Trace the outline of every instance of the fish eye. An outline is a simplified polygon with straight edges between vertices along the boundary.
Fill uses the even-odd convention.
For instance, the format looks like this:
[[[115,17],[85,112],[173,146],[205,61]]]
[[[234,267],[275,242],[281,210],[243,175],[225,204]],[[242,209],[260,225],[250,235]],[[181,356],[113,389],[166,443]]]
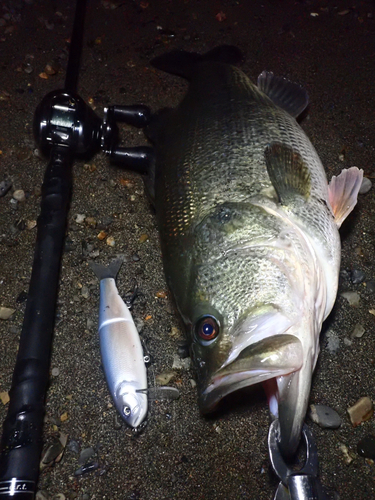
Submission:
[[[219,324],[217,320],[212,316],[205,316],[200,318],[196,324],[196,333],[199,339],[205,341],[212,341],[218,336],[219,332]]]

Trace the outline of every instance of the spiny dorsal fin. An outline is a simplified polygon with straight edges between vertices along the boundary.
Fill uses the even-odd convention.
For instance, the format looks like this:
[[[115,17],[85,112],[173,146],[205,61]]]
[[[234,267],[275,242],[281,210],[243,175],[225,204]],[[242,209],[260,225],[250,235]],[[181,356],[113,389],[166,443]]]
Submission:
[[[202,55],[197,53],[177,50],[166,53],[151,60],[150,64],[154,67],[158,69],[174,75],[180,76],[189,80],[194,72],[197,64],[206,61],[220,62],[234,65],[239,63],[242,59],[242,53],[237,47],[229,45],[223,45],[217,47]]]
[[[296,119],[308,105],[308,95],[306,91],[297,84],[290,81],[285,78],[276,76],[272,72],[263,71],[258,78],[257,84],[259,89],[265,94],[279,107],[286,111]]]
[[[343,222],[353,209],[357,202],[357,196],[363,180],[363,169],[360,170],[356,167],[352,167],[344,170],[337,177],[333,175],[328,188],[329,200],[335,219],[337,226],[340,227]]]
[[[265,155],[267,170],[271,181],[279,197],[281,203],[286,205],[297,196],[301,196],[307,200],[309,198],[311,189],[311,178],[309,170],[301,156],[298,152],[294,151],[291,147],[281,143],[273,142],[265,149]]]

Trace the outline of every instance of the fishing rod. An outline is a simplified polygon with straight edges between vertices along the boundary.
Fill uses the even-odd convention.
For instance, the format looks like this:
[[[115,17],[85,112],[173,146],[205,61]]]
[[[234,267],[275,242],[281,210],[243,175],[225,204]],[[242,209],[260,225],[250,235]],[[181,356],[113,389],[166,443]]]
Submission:
[[[44,405],[48,382],[60,267],[73,180],[72,167],[75,158],[88,158],[101,149],[107,153],[113,162],[121,163],[128,169],[146,174],[152,157],[152,149],[148,147],[122,148],[117,147],[119,132],[116,121],[142,128],[149,122],[150,110],[145,106],[112,106],[104,110],[104,120],[100,119],[77,93],[77,88],[83,39],[86,0],[77,0],[64,89],[53,91],[46,95],[36,109],[33,126],[35,140],[39,148],[49,159],[42,186],[41,210],[37,223],[37,234],[32,271],[17,358],[13,374],[8,412],[4,422],[0,448],[0,499],[16,499],[31,500],[35,498],[43,440]]]

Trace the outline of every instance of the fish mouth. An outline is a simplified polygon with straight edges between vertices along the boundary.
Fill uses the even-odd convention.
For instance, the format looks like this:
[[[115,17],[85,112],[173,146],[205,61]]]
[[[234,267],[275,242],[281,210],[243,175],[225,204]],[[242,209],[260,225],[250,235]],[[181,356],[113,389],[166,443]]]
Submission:
[[[199,398],[200,411],[205,414],[213,411],[222,398],[235,391],[262,382],[294,373],[301,369],[303,362],[303,349],[301,341],[295,336],[290,334],[280,334],[265,338],[244,348],[233,361],[224,363],[222,367],[212,375],[205,387],[201,387]],[[275,408],[271,407],[272,414]]]

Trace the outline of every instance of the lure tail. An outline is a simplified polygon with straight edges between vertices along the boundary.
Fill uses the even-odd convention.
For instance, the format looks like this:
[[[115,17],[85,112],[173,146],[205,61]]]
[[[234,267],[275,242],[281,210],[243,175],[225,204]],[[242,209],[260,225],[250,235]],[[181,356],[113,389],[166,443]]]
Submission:
[[[111,278],[115,279],[123,262],[124,261],[120,258],[114,260],[107,266],[91,261],[89,262],[89,266],[100,281],[104,279]]]

